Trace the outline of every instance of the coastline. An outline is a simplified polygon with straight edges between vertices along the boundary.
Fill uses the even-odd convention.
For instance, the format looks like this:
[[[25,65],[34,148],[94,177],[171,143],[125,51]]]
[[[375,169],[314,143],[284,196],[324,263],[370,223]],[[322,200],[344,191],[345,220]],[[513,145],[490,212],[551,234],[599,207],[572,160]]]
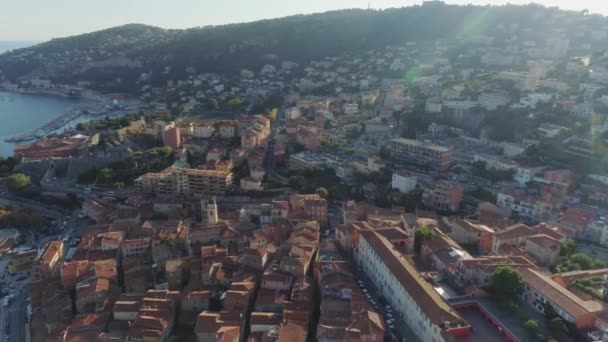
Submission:
[[[18,88],[15,84],[3,83],[0,86],[0,90],[8,95],[12,94],[16,95],[47,96],[50,98],[59,98],[69,100],[73,100],[79,105],[67,109],[62,113],[37,127],[33,127],[28,130],[10,135],[3,138],[4,142],[13,144],[31,141],[38,139],[66,126],[83,115],[87,112],[94,112],[100,110],[104,105],[105,101],[99,95],[92,93],[85,94],[83,91],[83,96],[70,96],[64,92],[66,88],[56,89],[24,89]]]
[[[81,96],[76,97],[67,95],[64,88],[60,89],[47,89],[41,88],[29,89],[19,88],[17,84],[9,83],[0,83],[0,90],[11,93],[30,95],[40,95],[53,96],[65,98],[69,99],[74,98],[72,99],[86,100],[100,102],[105,102],[108,100],[102,95],[97,93],[90,90],[82,89]]]

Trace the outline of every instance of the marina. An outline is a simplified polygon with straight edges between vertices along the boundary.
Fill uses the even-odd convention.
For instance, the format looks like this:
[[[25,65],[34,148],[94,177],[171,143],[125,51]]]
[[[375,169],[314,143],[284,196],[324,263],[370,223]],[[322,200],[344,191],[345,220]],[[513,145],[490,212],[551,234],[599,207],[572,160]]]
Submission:
[[[0,119],[2,123],[0,127],[0,156],[8,157],[12,155],[14,144],[38,138],[46,134],[57,132],[69,125],[74,125],[82,121],[88,120],[89,114],[102,103],[86,98],[73,98],[54,96],[47,94],[26,94],[9,90],[7,91],[0,89]],[[90,112],[82,112],[86,108]]]
[[[4,139],[5,142],[17,143],[18,142],[28,141],[40,138],[68,124],[82,115],[87,113],[86,108],[78,108],[74,109],[71,109],[67,111],[59,116],[49,121],[40,127],[34,130],[10,136]]]

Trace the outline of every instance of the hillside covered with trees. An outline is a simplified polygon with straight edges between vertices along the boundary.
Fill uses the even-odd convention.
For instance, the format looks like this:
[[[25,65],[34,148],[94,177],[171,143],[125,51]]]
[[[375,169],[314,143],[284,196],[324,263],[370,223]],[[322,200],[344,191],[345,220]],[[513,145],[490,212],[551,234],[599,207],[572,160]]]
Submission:
[[[29,48],[16,50],[0,55],[0,77],[13,81],[23,77],[46,77],[56,82],[69,84],[79,81],[94,80],[98,82],[118,80],[126,85],[134,85],[143,72],[150,75],[152,83],[161,84],[170,78],[179,78],[189,72],[213,72],[232,75],[244,68],[255,70],[272,61],[290,61],[298,63],[347,54],[360,54],[383,46],[411,42],[430,44],[440,40],[454,43],[453,53],[456,57],[474,39],[479,39],[486,32],[496,32],[496,28],[523,25],[530,27],[525,37],[500,37],[491,43],[500,44],[497,40],[524,39],[537,40],[557,29],[575,33],[577,25],[584,21],[598,27],[606,24],[605,17],[576,12],[567,12],[535,5],[494,7],[442,5],[436,4],[384,10],[346,10],[237,24],[200,27],[184,30],[170,30],[138,24],[132,24],[77,36],[52,40]]]

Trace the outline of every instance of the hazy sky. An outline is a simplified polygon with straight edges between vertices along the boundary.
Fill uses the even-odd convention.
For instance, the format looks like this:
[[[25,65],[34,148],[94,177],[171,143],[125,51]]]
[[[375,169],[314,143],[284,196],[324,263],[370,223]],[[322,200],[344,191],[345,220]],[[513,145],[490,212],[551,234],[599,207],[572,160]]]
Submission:
[[[78,34],[129,23],[141,23],[168,28],[180,28],[250,21],[262,19],[348,8],[367,8],[369,0],[7,0],[0,2],[0,40],[41,40]],[[536,0],[544,5],[577,10],[587,9],[595,13],[608,14],[608,0]],[[399,7],[420,4],[423,0],[370,0],[371,8]],[[446,3],[469,4],[503,4],[509,2],[515,4],[527,4],[534,0],[447,0]]]

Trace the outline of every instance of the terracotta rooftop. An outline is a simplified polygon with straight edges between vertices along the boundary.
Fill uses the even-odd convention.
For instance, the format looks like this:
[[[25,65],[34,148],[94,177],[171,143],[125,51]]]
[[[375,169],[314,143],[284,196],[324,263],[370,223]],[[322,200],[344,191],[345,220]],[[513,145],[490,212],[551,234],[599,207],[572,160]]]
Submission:
[[[549,275],[544,274],[539,271],[529,268],[519,268],[525,282],[531,287],[548,299],[552,304],[558,306],[576,320],[580,316],[592,313],[597,313],[603,310],[603,304],[594,300],[584,301],[574,294],[551,279]]]
[[[555,239],[544,234],[540,234],[536,235],[530,236],[525,240],[532,242],[537,245],[543,248],[550,249],[559,249],[560,247],[560,242]]]
[[[544,234],[552,238],[557,240],[561,240],[567,237],[567,233],[561,229],[557,227],[548,225],[544,223],[541,223],[531,228],[533,229],[539,234]]]
[[[495,234],[495,237],[501,240],[507,241],[534,235],[536,234],[534,230],[527,226],[523,224],[516,224],[508,227],[504,230]]]
[[[50,263],[52,260],[57,254],[58,253],[62,253],[63,245],[63,241],[52,241],[48,243],[47,247],[43,253],[40,258],[40,260],[46,263]]]
[[[276,325],[277,327],[281,324],[282,320],[282,316],[280,314],[269,312],[251,312],[250,323],[252,325]]]
[[[388,268],[409,294],[417,303],[426,316],[435,324],[442,326],[447,322],[449,327],[456,326],[464,326],[468,325],[464,320],[433,288],[419,273],[406,257],[396,250],[389,241],[385,238],[372,231],[362,231],[361,235],[386,264]]]
[[[588,209],[572,207],[568,207],[563,213],[560,219],[560,223],[576,227],[585,227],[596,217],[596,213],[593,211]]]
[[[306,339],[308,332],[306,324],[292,321],[289,321],[281,327],[279,331],[279,336],[276,342],[306,342]]]

